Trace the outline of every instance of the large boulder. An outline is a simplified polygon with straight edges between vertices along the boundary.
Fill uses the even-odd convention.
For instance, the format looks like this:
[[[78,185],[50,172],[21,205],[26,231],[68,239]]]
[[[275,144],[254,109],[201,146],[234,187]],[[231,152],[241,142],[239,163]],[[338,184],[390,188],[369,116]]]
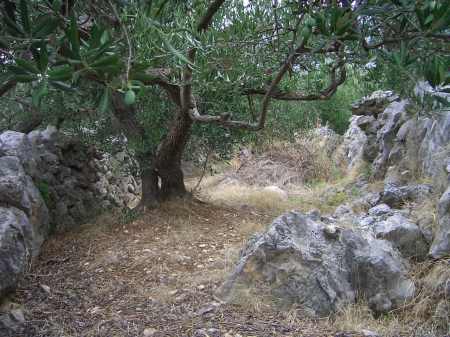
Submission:
[[[0,298],[9,291],[13,290],[29,263],[31,259],[33,243],[33,238],[32,227],[25,213],[17,208],[11,207],[10,208],[0,207]]]
[[[376,312],[384,312],[401,305],[413,296],[415,289],[414,284],[407,276],[407,263],[387,241],[377,239],[371,234],[325,224],[318,215],[307,215],[297,212],[289,212],[276,219],[267,231],[252,238],[242,252],[240,259],[234,272],[221,288],[220,294],[226,298],[232,298],[242,286],[262,285],[261,289],[270,289],[270,293],[288,305],[294,303],[301,305],[306,311],[315,316],[325,316],[354,302],[359,295],[365,298]]]
[[[438,204],[438,228],[431,246],[430,251],[430,255],[434,258],[439,258],[447,256],[450,256],[450,188],[449,186],[441,197]]]

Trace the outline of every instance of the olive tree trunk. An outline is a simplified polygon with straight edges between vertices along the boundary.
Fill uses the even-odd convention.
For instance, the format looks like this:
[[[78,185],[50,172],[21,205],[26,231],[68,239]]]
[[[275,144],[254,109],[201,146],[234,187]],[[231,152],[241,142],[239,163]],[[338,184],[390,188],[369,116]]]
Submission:
[[[142,196],[139,207],[145,207],[152,208],[156,206],[161,202],[176,197],[182,197],[186,195],[187,191],[184,182],[184,177],[181,165],[182,156],[191,131],[192,121],[188,116],[183,116],[182,112],[177,112],[172,121],[167,134],[159,145],[155,154],[149,153],[140,159],[141,168]]]

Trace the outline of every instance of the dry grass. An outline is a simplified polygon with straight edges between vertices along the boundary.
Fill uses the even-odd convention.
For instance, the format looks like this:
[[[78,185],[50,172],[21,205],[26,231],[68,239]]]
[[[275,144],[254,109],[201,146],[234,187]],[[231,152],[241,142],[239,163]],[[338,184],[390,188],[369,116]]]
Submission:
[[[415,327],[430,331],[450,334],[450,299],[448,291],[450,288],[450,259],[437,261],[429,261],[415,265],[411,274],[415,281],[416,286],[418,287],[416,296],[412,302],[411,301],[402,313],[405,323]]]
[[[252,209],[259,213],[268,214],[275,217],[287,211],[294,210],[298,210],[306,212],[317,209],[323,213],[332,213],[336,207],[352,199],[351,191],[344,191],[344,187],[351,181],[351,177],[345,177],[332,182],[323,182],[306,185],[296,186],[286,190],[288,197],[286,198],[277,193],[267,190],[259,186],[251,186],[237,180],[233,180],[220,174],[215,176],[205,178],[201,186],[200,195],[213,204],[236,208],[247,209]]]
[[[411,337],[436,337],[450,335],[450,301],[445,292],[445,287],[449,287],[450,277],[450,260],[442,260],[435,262],[427,262],[415,265],[411,273],[417,287],[416,296],[413,300],[407,303],[402,307],[386,315],[376,318],[372,314],[368,306],[363,302],[348,307],[330,318],[330,323],[336,330],[353,331],[360,331],[364,329],[375,331],[384,337],[396,337],[400,336]]]
[[[334,179],[339,175],[340,171],[333,160],[328,148],[319,136],[308,134],[298,138],[295,143],[273,143],[253,151],[248,150],[242,151],[233,158],[230,163],[232,170],[228,172],[229,176],[247,184],[253,186],[261,186],[274,185],[282,187],[296,186],[315,181],[330,181]]]
[[[332,325],[334,329],[341,331],[357,331],[368,330],[376,332],[384,337],[389,337],[410,336],[409,332],[405,331],[405,327],[399,320],[397,316],[393,315],[388,315],[381,318],[375,318],[367,305],[363,303],[359,303],[347,307],[346,309],[338,313],[331,318],[330,319],[330,325]]]

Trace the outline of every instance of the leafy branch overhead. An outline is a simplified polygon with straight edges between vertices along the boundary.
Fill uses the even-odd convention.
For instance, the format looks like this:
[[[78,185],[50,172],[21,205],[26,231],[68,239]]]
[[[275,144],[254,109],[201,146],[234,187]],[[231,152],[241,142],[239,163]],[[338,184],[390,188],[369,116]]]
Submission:
[[[347,1],[333,2],[328,5],[291,1],[273,7],[270,1],[255,1],[245,5],[239,1],[214,1],[207,7],[206,2],[150,1],[142,7],[112,2],[71,2],[70,9],[60,1],[20,1],[5,1],[2,10],[2,38],[0,42],[4,72],[2,88],[12,87],[12,83],[31,83],[33,88],[33,104],[37,105],[52,90],[79,90],[80,81],[89,80],[103,84],[106,88],[99,102],[99,109],[106,111],[110,105],[111,93],[117,91],[124,94],[125,103],[131,105],[136,103],[136,93],[146,86],[160,86],[177,105],[183,104],[183,99],[188,101],[191,119],[201,122],[211,122],[223,125],[258,129],[263,126],[270,99],[289,100],[319,100],[329,98],[345,80],[345,67],[365,50],[377,49],[379,56],[405,68],[418,63],[423,64],[420,76],[425,76],[433,85],[448,84],[448,44],[449,36],[447,24],[450,19],[450,10],[443,2],[433,1],[418,2],[400,1],[389,3],[380,1],[370,5],[350,5]],[[240,62],[239,51],[246,57],[253,52],[256,58],[244,60],[249,64],[238,84],[232,90],[239,90],[241,95],[262,96],[262,104],[259,123],[254,125],[231,121],[225,112],[204,116],[195,109],[196,85],[208,88],[214,85],[214,81],[204,81],[205,73],[212,70],[204,65],[217,64],[214,73],[235,77],[235,71],[242,71],[242,67],[223,55],[224,51]],[[334,61],[329,67],[330,83],[314,93],[284,85],[286,75],[302,77],[307,69],[313,70],[319,63]],[[428,41],[442,41],[441,52],[415,53],[418,48],[426,49]],[[268,62],[260,57],[270,51],[277,59],[264,69]],[[182,90],[192,92],[192,97],[180,95]],[[251,78],[248,73],[258,69],[260,73]],[[240,50],[229,50],[240,43]],[[220,70],[219,63],[227,68]],[[183,11],[192,15],[182,16]],[[391,47],[395,41],[399,46]]]

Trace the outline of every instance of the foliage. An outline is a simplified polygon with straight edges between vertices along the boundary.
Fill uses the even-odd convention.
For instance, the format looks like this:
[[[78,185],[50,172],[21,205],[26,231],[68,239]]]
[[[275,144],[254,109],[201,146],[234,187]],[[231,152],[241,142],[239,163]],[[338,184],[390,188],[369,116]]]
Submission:
[[[177,1],[173,0],[70,2],[71,6],[63,5],[61,1],[4,1],[2,10],[0,83],[19,82],[15,93],[28,100],[27,104],[46,112],[44,120],[84,134],[89,141],[93,133],[98,139],[119,135],[124,131],[112,113],[115,93],[119,93],[125,104],[136,109],[137,118],[145,133],[128,140],[139,152],[154,153],[170,127],[169,122],[179,108],[173,100],[167,98],[166,85],[183,88],[183,74],[187,69],[192,71],[192,87],[200,115],[216,117],[223,128],[201,123],[194,124],[193,133],[205,147],[219,146],[223,152],[243,140],[254,140],[259,137],[237,129],[227,130],[227,119],[242,121],[253,128],[265,112],[265,97],[290,54],[294,56],[269,96],[280,101],[273,104],[267,120],[267,137],[289,138],[295,129],[308,127],[320,120],[341,133],[346,129],[349,102],[373,88],[364,85],[373,82],[375,87],[391,87],[404,91],[423,77],[433,86],[449,83],[449,31],[450,9],[444,2],[399,0],[389,2],[378,0],[350,5],[348,1],[334,1],[328,4],[299,1],[252,1],[230,0],[216,12],[208,28],[200,30],[196,27],[210,5],[209,1]],[[343,76],[343,63],[347,68],[347,81],[344,85],[335,77]],[[9,102],[18,105],[14,110],[26,110],[21,103]],[[195,59],[189,59],[189,50],[195,50]]]

